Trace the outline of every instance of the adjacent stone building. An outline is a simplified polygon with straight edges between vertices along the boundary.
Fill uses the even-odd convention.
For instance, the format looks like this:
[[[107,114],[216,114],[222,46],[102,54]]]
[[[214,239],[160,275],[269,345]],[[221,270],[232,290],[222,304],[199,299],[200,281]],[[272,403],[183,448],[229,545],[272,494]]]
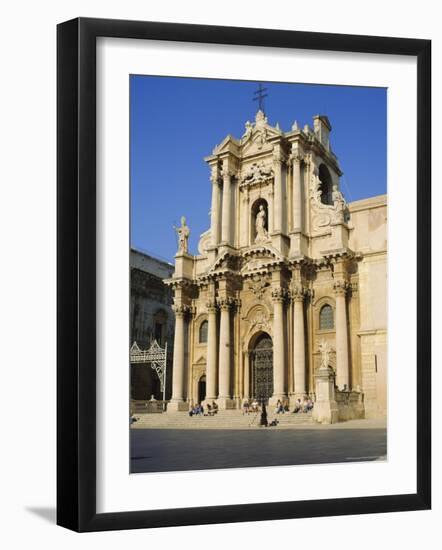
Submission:
[[[173,274],[174,268],[170,263],[158,259],[135,249],[131,249],[130,254],[130,321],[131,345],[135,342],[142,349],[147,349],[155,339],[163,349],[167,341],[169,350],[168,379],[166,385],[166,397],[170,397],[171,389],[172,359],[175,315],[172,309],[172,292],[164,283],[164,279],[168,278]],[[157,400],[162,399],[162,393],[160,389],[160,382],[157,374],[149,364],[133,364],[131,368],[131,398],[137,400],[149,400],[153,394]]]
[[[316,399],[316,375],[321,364],[320,348],[327,349],[327,365],[333,377],[339,404],[356,399],[365,408],[365,417],[386,415],[387,297],[387,199],[385,195],[347,203],[340,189],[341,168],[330,146],[331,124],[326,116],[314,116],[312,128],[307,125],[301,130],[295,122],[290,132],[271,126],[263,112],[258,110],[254,123],[247,122],[241,140],[228,135],[206,160],[211,170],[211,226],[200,238],[197,256],[187,251],[188,229],[184,218],[179,232],[179,249],[175,259],[175,272],[167,283],[173,291],[176,320],[173,366],[172,398],[168,406],[169,411],[186,410],[190,402],[215,400],[221,409],[241,407],[244,399],[257,398],[274,405],[280,399],[293,407],[296,400],[308,395]]]

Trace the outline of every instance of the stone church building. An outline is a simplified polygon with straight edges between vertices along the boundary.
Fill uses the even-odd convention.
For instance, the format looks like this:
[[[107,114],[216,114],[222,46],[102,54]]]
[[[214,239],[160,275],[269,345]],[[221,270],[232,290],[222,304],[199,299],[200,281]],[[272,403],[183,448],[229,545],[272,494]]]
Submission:
[[[280,399],[292,408],[297,400],[308,396],[317,401],[317,374],[320,367],[329,369],[338,402],[357,400],[365,417],[386,415],[387,330],[387,196],[383,195],[347,203],[340,188],[341,167],[330,145],[331,124],[326,116],[314,116],[312,127],[299,128],[296,122],[288,133],[270,125],[264,113],[259,109],[253,122],[247,122],[241,140],[228,135],[205,159],[211,170],[211,226],[201,237],[197,255],[191,255],[187,248],[189,229],[184,218],[178,231],[179,245],[173,276],[165,282],[173,289],[175,318],[172,396],[167,411],[188,410],[189,403],[216,401],[220,410],[240,408],[246,398],[264,400],[272,406]],[[320,349],[327,349],[325,365]]]

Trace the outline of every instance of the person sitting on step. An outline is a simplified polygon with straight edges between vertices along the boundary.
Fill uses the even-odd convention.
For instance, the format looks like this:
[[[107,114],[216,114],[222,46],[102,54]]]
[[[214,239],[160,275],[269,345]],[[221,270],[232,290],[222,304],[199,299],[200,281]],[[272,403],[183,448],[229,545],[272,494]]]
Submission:
[[[247,399],[246,399],[243,404],[243,414],[248,414],[249,412],[249,403]]]
[[[305,396],[303,402],[302,407],[302,411],[303,413],[307,413],[309,409],[308,408],[308,400],[307,396]]]

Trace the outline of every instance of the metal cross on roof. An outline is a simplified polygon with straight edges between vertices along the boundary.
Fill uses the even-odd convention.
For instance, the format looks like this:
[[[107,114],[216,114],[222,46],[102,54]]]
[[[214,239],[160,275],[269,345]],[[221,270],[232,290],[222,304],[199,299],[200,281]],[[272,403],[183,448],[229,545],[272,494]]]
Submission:
[[[259,102],[259,108],[263,113],[264,111],[264,98],[269,96],[268,95],[268,94],[263,93],[267,91],[267,88],[263,88],[262,83],[259,83],[258,90],[255,91],[253,100]]]

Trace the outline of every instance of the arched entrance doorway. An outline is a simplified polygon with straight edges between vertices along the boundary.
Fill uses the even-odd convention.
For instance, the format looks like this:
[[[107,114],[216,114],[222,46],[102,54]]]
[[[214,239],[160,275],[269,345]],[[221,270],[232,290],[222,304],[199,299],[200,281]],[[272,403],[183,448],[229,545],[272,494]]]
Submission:
[[[263,333],[257,340],[251,354],[252,389],[253,397],[260,401],[264,401],[267,405],[269,399],[273,393],[273,347],[272,340],[268,334]]]
[[[203,375],[198,382],[198,403],[201,403],[205,400],[206,396],[206,377],[207,376]]]

